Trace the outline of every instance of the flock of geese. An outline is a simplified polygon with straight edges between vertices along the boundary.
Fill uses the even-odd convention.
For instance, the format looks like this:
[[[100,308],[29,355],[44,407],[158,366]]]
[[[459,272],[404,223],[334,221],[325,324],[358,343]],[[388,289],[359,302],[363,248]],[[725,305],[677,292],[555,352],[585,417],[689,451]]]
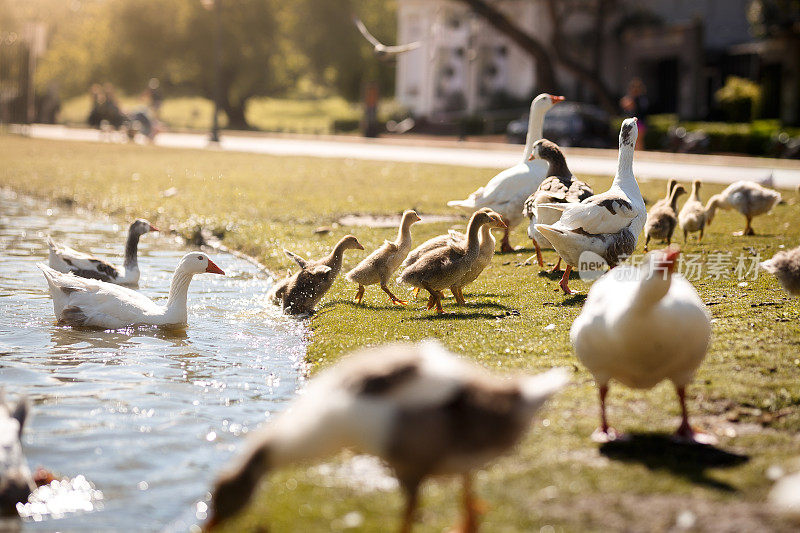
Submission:
[[[606,417],[606,400],[611,380],[634,389],[649,389],[664,380],[673,382],[682,413],[675,439],[711,445],[716,437],[694,430],[689,421],[685,391],[706,355],[711,337],[711,316],[692,284],[676,272],[680,251],[675,245],[650,253],[642,265],[620,265],[635,250],[639,235],[670,243],[676,226],[701,240],[717,209],[736,209],[746,217],[745,234],[753,234],[751,219],[767,212],[781,199],[779,193],[752,182],[737,182],[702,205],[699,181],[693,182],[690,200],[678,211],[676,200],[686,189],[671,180],[666,195],[648,211],[631,168],[638,131],[636,118],[625,119],[620,128],[618,168],[610,189],[598,194],[572,174],[558,145],[540,137],[545,112],[563,98],[544,94],[536,98],[531,105],[529,136],[521,163],[500,173],[466,199],[449,203],[472,212],[465,233],[453,231],[429,240],[412,249],[411,228],[421,217],[411,209],[403,214],[395,241],[386,241],[344,275],[356,287],[355,302],[362,303],[367,286],[378,285],[394,305],[408,305],[389,288],[394,275],[399,282],[429,293],[427,307],[441,313],[444,290],[450,290],[458,304],[465,304],[462,289],[477,278],[493,259],[496,242],[491,230],[503,228],[502,249],[511,249],[508,231],[527,218],[538,264],[543,267],[541,248],[553,248],[566,265],[560,285],[567,294],[569,274],[589,251],[613,268],[593,284],[569,334],[576,356],[594,377],[599,393],[600,423],[592,438],[601,443],[621,438]],[[415,344],[390,344],[356,353],[317,375],[282,415],[248,438],[244,451],[220,474],[213,490],[208,530],[233,517],[247,505],[265,474],[284,465],[327,457],[343,448],[378,456],[391,466],[407,498],[400,531],[409,532],[415,519],[420,484],[430,475],[460,475],[464,488],[462,531],[476,531],[479,511],[472,493],[472,473],[511,448],[523,437],[539,407],[568,383],[570,371],[557,368],[536,376],[495,376],[433,342]],[[119,267],[49,240],[49,265],[41,264],[59,325],[112,329],[145,325],[176,327],[187,324],[187,288],[195,273],[225,274],[204,252],[190,252],[181,259],[173,276],[165,307],[126,286],[138,283],[137,248],[140,236],[157,229],[142,219],[130,225],[123,266]],[[310,260],[284,249],[300,270],[274,284],[269,297],[289,314],[311,313],[341,271],[345,250],[364,250],[356,237],[347,235],[322,259]],[[800,247],[761,263],[791,295],[800,295]],[[0,404],[0,422],[20,433],[24,415]],[[19,470],[20,487],[30,486],[28,467]]]

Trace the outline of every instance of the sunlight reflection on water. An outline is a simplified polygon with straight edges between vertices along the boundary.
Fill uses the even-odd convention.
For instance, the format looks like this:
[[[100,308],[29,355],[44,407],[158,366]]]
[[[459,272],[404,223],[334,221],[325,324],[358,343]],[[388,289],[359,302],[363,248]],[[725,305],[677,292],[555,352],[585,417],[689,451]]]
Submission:
[[[109,220],[50,206],[4,191],[0,195],[0,331],[0,382],[11,398],[24,393],[33,401],[32,418],[22,439],[30,466],[43,465],[60,476],[84,480],[103,494],[102,508],[88,513],[67,513],[62,519],[25,523],[27,529],[92,530],[186,530],[195,516],[197,502],[206,499],[211,480],[246,434],[283,408],[303,382],[304,337],[308,334],[303,323],[284,317],[264,298],[271,281],[248,262],[226,255],[213,255],[228,276],[195,276],[189,290],[189,325],[185,330],[169,331],[147,328],[112,331],[76,330],[54,326],[53,306],[35,262],[46,260],[45,236],[114,261],[121,259],[126,226],[115,229]],[[173,269],[186,250],[165,237],[149,234],[140,243],[141,292],[154,299],[166,298]]]

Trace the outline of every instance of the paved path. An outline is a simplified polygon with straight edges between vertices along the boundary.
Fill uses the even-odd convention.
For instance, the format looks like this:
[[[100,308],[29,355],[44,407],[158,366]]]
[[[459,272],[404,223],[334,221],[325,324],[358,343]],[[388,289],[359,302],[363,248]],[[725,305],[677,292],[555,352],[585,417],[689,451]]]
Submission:
[[[219,146],[214,148],[227,151],[310,157],[345,158],[382,161],[426,163],[496,169],[506,168],[520,162],[522,147],[518,145],[407,139],[366,139],[355,137],[297,137],[225,133]],[[744,179],[762,182],[772,178],[775,187],[795,188],[800,184],[800,162],[774,159],[732,156],[713,156],[645,152],[637,154],[634,164],[635,175],[640,179],[666,179],[674,177],[684,181],[695,179],[712,182],[728,183]],[[616,150],[566,149],[570,167],[576,174],[593,175],[613,175],[616,168]],[[76,141],[109,142],[110,136],[97,130],[47,125],[34,125],[24,131],[32,137]],[[200,149],[210,148],[207,134],[193,133],[162,133],[156,139],[157,145],[166,147]]]

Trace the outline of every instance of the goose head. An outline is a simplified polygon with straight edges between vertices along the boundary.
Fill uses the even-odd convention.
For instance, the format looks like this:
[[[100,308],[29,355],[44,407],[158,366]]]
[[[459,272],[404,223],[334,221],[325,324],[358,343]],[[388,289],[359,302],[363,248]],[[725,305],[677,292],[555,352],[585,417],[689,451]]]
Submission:
[[[560,102],[566,100],[564,96],[551,95],[547,93],[542,93],[533,100],[531,108],[540,111],[545,112],[551,108],[556,104]]]
[[[621,149],[624,145],[631,148],[635,146],[638,135],[638,120],[635,116],[624,120],[621,126],[619,138],[619,145]]]
[[[491,227],[502,228],[507,228],[507,224],[503,220],[500,214],[488,208],[482,208],[473,214],[474,223],[480,226],[487,224],[491,225]]]
[[[152,231],[159,232],[158,228],[154,226],[145,219],[138,219],[133,222],[129,228],[129,233],[135,235],[140,236]]]
[[[210,273],[225,275],[224,271],[217,266],[205,253],[199,252],[190,252],[182,258],[176,270],[182,272],[191,274]]]
[[[542,159],[548,162],[552,162],[560,157],[563,159],[563,155],[559,147],[553,142],[546,139],[539,139],[534,143],[531,155],[529,160]]]
[[[355,236],[351,235],[346,235],[340,242],[341,249],[345,250],[349,249],[353,249],[364,250],[364,248]]]
[[[403,214],[401,225],[406,227],[411,225],[421,220],[421,217],[413,210],[406,210]]]
[[[678,266],[678,258],[681,252],[679,247],[673,245],[665,249],[655,251],[649,254],[647,260],[640,268],[639,286],[636,300],[643,305],[653,305],[667,294],[669,290],[672,276]]]

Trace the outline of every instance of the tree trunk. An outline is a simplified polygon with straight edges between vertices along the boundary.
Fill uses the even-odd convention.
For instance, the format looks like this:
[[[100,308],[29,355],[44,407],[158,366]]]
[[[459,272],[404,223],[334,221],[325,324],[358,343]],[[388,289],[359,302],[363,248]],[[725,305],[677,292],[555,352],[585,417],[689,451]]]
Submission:
[[[495,28],[508,37],[534,59],[536,72],[537,89],[542,92],[557,93],[558,89],[553,63],[548,51],[544,45],[523,31],[516,25],[503,13],[487,3],[486,0],[460,0]]]
[[[553,49],[558,62],[583,82],[590,87],[598,98],[600,103],[607,112],[611,114],[616,114],[618,110],[617,102],[601,79],[599,72],[594,72],[591,68],[587,68],[574,59],[567,56],[563,46],[563,31],[555,0],[547,0],[546,4],[550,15],[551,23],[553,27]],[[602,19],[598,22],[602,24]]]
[[[245,114],[247,99],[243,99],[236,103],[232,103],[226,99],[223,103],[222,108],[228,119],[228,123],[227,128],[237,130],[249,130],[251,128],[246,119]]]

